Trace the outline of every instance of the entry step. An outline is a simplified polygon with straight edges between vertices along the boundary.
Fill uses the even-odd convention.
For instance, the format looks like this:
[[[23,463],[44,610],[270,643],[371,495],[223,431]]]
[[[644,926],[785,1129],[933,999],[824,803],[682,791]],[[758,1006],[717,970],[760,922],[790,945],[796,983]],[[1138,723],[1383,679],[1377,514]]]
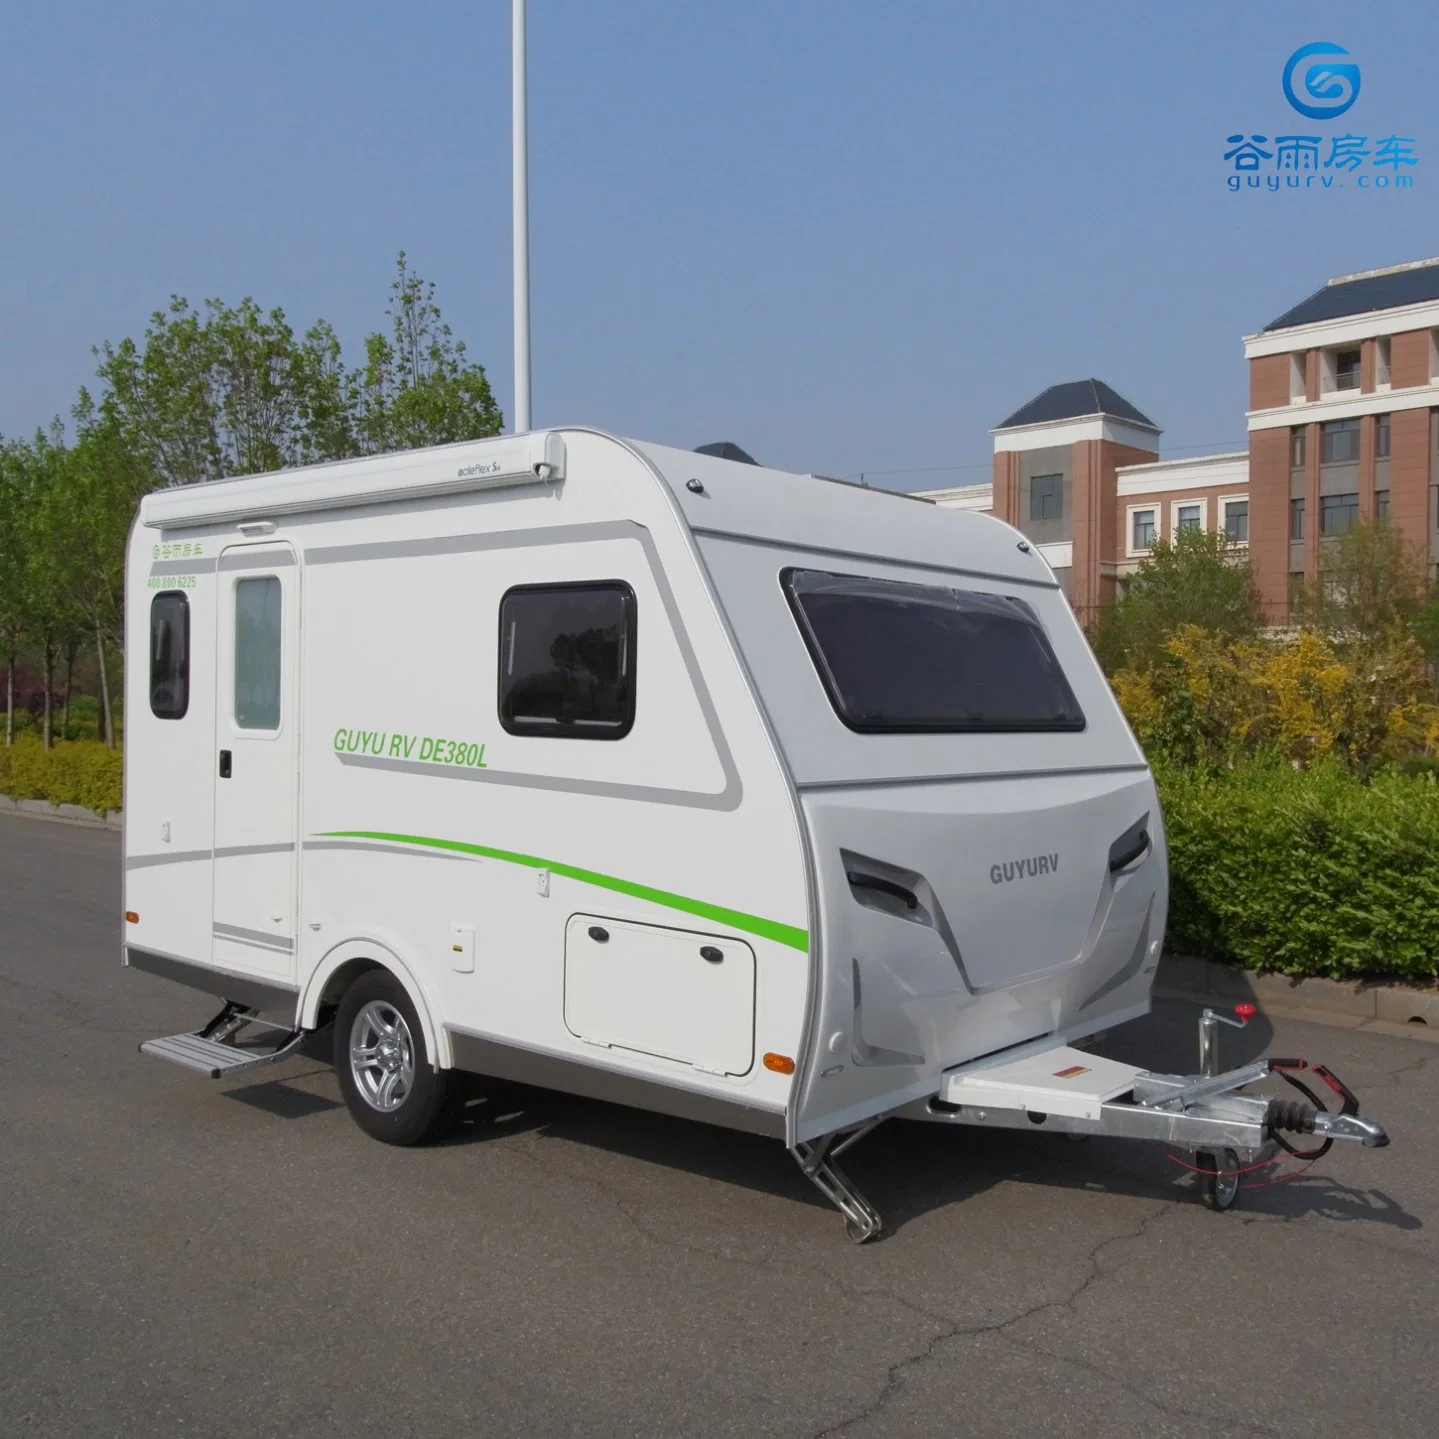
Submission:
[[[272,1051],[244,1050],[201,1034],[185,1033],[143,1042],[139,1047],[141,1053],[203,1073],[214,1079],[225,1078],[278,1061],[294,1051],[306,1037],[304,1029],[285,1034],[279,1046]]]

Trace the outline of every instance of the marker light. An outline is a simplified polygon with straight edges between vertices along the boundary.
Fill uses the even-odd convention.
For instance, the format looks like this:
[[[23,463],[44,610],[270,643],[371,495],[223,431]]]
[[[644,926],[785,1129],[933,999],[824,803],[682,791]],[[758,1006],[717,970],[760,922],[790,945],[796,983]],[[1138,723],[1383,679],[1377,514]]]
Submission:
[[[795,1069],[795,1062],[791,1057],[772,1052],[764,1054],[763,1063],[767,1069],[782,1074],[792,1074]]]
[[[139,922],[139,916],[137,912],[133,911],[127,911],[124,916],[127,923],[136,924]]]

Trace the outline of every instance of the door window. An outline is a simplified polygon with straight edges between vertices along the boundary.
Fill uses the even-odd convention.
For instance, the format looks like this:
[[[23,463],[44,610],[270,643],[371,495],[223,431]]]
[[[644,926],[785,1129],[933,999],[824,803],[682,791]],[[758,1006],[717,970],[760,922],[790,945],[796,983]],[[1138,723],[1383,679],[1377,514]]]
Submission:
[[[281,683],[282,606],[281,583],[275,576],[240,579],[235,586],[234,687],[234,722],[239,729],[278,730],[280,723]]]

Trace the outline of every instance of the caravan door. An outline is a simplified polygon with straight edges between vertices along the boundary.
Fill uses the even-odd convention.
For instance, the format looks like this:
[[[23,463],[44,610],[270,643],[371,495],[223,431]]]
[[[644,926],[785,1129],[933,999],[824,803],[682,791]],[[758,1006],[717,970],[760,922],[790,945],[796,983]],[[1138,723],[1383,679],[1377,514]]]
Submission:
[[[298,770],[298,657],[300,573],[295,552],[288,544],[269,544],[228,547],[219,557],[214,832],[213,957],[220,968],[292,984],[295,965],[297,884],[296,845]]]

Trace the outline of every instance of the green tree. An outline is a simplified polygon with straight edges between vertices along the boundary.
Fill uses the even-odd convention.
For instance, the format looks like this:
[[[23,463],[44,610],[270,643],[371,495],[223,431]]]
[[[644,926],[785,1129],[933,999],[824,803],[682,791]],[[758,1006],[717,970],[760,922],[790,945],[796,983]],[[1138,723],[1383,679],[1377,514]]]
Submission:
[[[392,323],[390,336],[377,332],[367,338],[365,363],[355,378],[353,397],[356,434],[365,453],[378,453],[490,436],[499,433],[504,421],[481,365],[468,360],[465,344],[455,339],[434,300],[434,286],[411,271],[404,251],[399,252],[387,313]]]
[[[162,484],[175,485],[284,468],[309,461],[354,453],[343,405],[344,378],[333,333],[321,323],[299,342],[280,308],[265,312],[249,297],[233,308],[216,299],[208,300],[203,316],[182,297],[173,297],[168,310],[153,313],[142,348],[129,339],[100,346],[98,374],[104,385],[99,408],[134,454],[145,461]]]
[[[1172,541],[1158,540],[1130,580],[1126,594],[1102,615],[1091,638],[1106,671],[1147,668],[1163,660],[1166,640],[1182,625],[1194,625],[1223,638],[1238,639],[1254,634],[1259,626],[1259,599],[1244,552],[1219,531],[1183,530]]]
[[[31,535],[25,501],[24,471],[18,445],[0,440],[0,654],[6,670],[6,697],[5,744],[13,744],[14,727],[15,674],[27,628],[26,617],[26,578],[30,564],[29,551]]]
[[[1322,542],[1320,580],[1303,588],[1296,615],[1303,625],[1317,630],[1342,651],[1374,650],[1399,631],[1416,637],[1432,663],[1439,658],[1439,601],[1424,552],[1397,529],[1379,520],[1360,523],[1344,534]]]

